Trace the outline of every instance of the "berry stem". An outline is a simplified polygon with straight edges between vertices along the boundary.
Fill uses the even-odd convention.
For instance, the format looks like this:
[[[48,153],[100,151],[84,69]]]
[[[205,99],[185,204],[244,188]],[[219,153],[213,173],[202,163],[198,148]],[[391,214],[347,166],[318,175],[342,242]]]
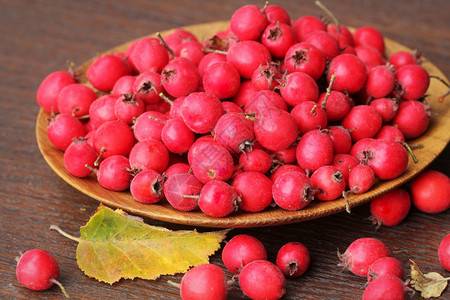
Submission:
[[[164,100],[164,101],[168,103],[172,106],[173,106],[174,101],[168,98],[164,93],[160,92],[159,95],[160,98]]]
[[[347,197],[348,192],[344,191],[343,191],[342,195],[345,201],[345,205],[346,211],[347,213],[351,213],[351,212],[348,196]]]
[[[77,242],[80,243],[82,240],[71,235],[65,232],[56,225],[51,225],[49,228],[49,229],[58,231],[61,235],[65,236],[65,237]]]
[[[215,53],[227,55],[229,53],[226,51],[214,49],[206,48],[202,50],[206,53]]]
[[[444,80],[440,77],[435,75],[430,75],[430,78],[433,78],[438,80],[442,83],[448,88],[447,92],[442,95],[438,98],[438,101],[442,103],[443,102],[445,97],[449,95],[450,95],[450,84]]]
[[[402,142],[403,145],[410,154],[413,159],[414,163],[418,163],[418,159],[417,158],[413,152],[411,147],[409,146],[410,145],[404,142]]]
[[[199,196],[197,195],[181,195],[182,198],[186,198],[199,199]]]
[[[66,298],[70,298],[63,285],[57,280],[52,277],[52,278],[49,280],[53,283],[59,286],[59,287],[63,293]]]
[[[319,1],[318,0],[314,3],[320,8],[332,19],[334,24],[337,26],[337,30],[340,30],[339,24],[340,26],[340,24],[338,20],[330,10],[324,5]]]
[[[176,56],[174,52],[167,44],[164,40],[161,34],[159,33],[161,32],[157,32],[156,34],[159,39],[160,39],[161,43],[165,48],[172,56],[174,59]]]
[[[89,114],[85,115],[82,116],[76,118],[79,120],[82,120],[89,119]]]
[[[328,97],[329,97],[331,93],[332,87],[334,83],[336,76],[335,74],[332,74],[330,78],[330,82],[327,88],[325,96],[321,106],[322,109],[325,109],[327,103]]]
[[[100,160],[104,153],[105,153],[106,149],[107,148],[103,147],[100,150],[100,152],[97,158],[94,163],[94,166],[97,167],[99,166]]]

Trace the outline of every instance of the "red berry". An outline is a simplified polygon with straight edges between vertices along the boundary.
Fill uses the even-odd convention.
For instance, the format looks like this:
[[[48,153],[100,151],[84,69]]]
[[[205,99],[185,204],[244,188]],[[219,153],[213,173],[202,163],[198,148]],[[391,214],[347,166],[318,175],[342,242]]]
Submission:
[[[364,238],[360,238],[352,242],[348,247],[344,253],[339,255],[341,262],[339,265],[343,266],[351,272],[356,275],[364,277],[367,277],[368,271],[370,266],[378,259],[382,257],[390,256],[389,251],[385,244],[381,241],[377,239],[373,238],[366,237]]]
[[[285,293],[285,277],[278,267],[274,264],[266,260],[256,260],[245,265],[239,275],[239,285],[244,294],[254,300],[273,300],[280,299]]]
[[[363,86],[365,82],[367,75],[366,68],[364,64],[356,55],[348,54],[340,54],[334,58],[331,62],[329,66],[327,79],[329,83],[333,74],[336,76],[333,86],[333,89],[343,92],[347,91],[351,94],[358,92]]]
[[[193,154],[190,161],[193,173],[203,184],[213,180],[219,180],[226,181],[232,177],[234,166],[233,159],[230,153],[223,147],[215,143],[205,143],[194,156]]]
[[[90,106],[89,111],[89,118],[94,128],[97,128],[105,122],[117,120],[115,113],[115,104],[118,97],[113,95],[108,94],[97,98]]]
[[[161,72],[162,80],[161,82],[166,92],[173,97],[177,97],[186,96],[194,92],[198,89],[200,82],[200,75],[198,69],[194,63],[187,59],[182,57],[177,57],[169,62],[163,69]]]
[[[134,138],[133,133],[131,129],[125,122],[118,120],[114,121],[111,121],[104,123],[99,127],[97,128],[93,137],[93,141],[94,147],[98,153],[102,153],[102,157],[106,158],[113,155],[119,155],[128,156],[134,144]]]
[[[311,171],[313,172],[322,166],[331,164],[333,157],[333,143],[329,133],[326,131],[315,129],[307,132],[303,135],[298,144],[296,151],[297,162],[302,169]]]
[[[264,12],[270,24],[271,23],[276,23],[278,22],[290,25],[291,24],[291,20],[289,14],[286,10],[286,9],[281,6],[277,5],[269,5],[265,8]]]
[[[394,126],[388,125],[383,125],[377,134],[374,138],[377,139],[388,139],[401,142],[405,142],[405,137],[401,130]]]
[[[326,92],[320,94],[317,103],[323,109],[324,109],[327,115],[327,120],[330,122],[341,120],[347,114],[351,107],[351,103],[352,101],[350,97],[345,93],[337,91],[332,90],[327,96]]]
[[[125,75],[118,79],[113,87],[112,91],[112,95],[118,96],[129,93],[133,93],[133,86],[135,82],[136,78],[136,76],[132,75]]]
[[[402,265],[399,260],[393,257],[383,257],[378,259],[370,266],[367,278],[369,283],[370,282],[378,277],[389,274],[397,277],[402,280],[403,276],[403,269]]]
[[[286,164],[276,168],[276,170],[271,174],[270,178],[272,182],[275,182],[277,178],[281,177],[284,174],[289,172],[294,171],[300,172],[306,175],[306,173],[302,168],[297,165],[291,164]]]
[[[57,102],[57,97],[60,91],[66,86],[70,84],[77,83],[73,77],[69,72],[63,71],[56,71],[47,75],[40,84],[37,91],[36,98],[38,103],[44,110],[48,112],[59,113],[59,110]]]
[[[130,186],[130,191],[135,200],[142,203],[154,203],[158,202],[162,199],[163,195],[163,179],[161,175],[157,172],[153,170],[145,170],[138,173],[132,180]]]
[[[343,175],[336,167],[329,165],[325,165],[315,170],[311,176],[311,184],[313,189],[317,190],[314,196],[317,200],[326,201],[334,200],[340,197],[345,189],[346,185],[347,184]]]
[[[203,77],[204,74],[207,69],[214,64],[218,62],[227,62],[226,55],[221,53],[216,53],[212,52],[214,53],[207,53],[201,60],[198,65],[198,70],[201,77]]]
[[[424,96],[429,86],[430,78],[428,73],[426,69],[419,65],[407,65],[403,66],[396,70],[395,75],[396,75],[396,79],[402,90],[401,95],[403,99],[410,100],[417,100]]]
[[[245,171],[251,171],[263,173],[263,174],[268,172],[272,166],[272,159],[270,155],[265,151],[258,149],[254,149],[250,152],[242,153],[239,157],[239,164],[243,169]]]
[[[136,98],[141,99],[146,105],[158,103],[161,99],[159,95],[161,93],[164,91],[161,80],[161,76],[159,73],[152,71],[147,71],[142,73],[137,77],[135,79],[133,86],[133,92]]]
[[[235,43],[229,49],[227,53],[227,61],[231,63],[238,71],[241,76],[246,79],[251,79],[254,71],[262,65],[266,65],[267,63],[271,61],[271,56],[269,50],[265,46],[258,42],[254,41],[244,41],[246,40]]]
[[[413,64],[419,64],[420,62],[420,55],[415,51],[411,52],[407,51],[397,51],[390,56],[389,59],[390,64],[394,65],[395,69],[397,70],[404,65]]]
[[[113,155],[109,156],[100,163],[99,168],[96,172],[97,176],[98,183],[103,187],[110,190],[115,191],[123,191],[129,188],[132,177],[130,170],[130,165],[129,160],[125,156],[119,155]]]
[[[316,47],[309,43],[302,42],[293,45],[288,49],[285,55],[284,62],[284,68],[291,72],[300,71],[305,73],[311,76],[315,80],[319,79],[323,73],[325,69],[326,61],[325,57]]]
[[[72,142],[73,138],[78,138],[82,137],[87,133],[82,123],[75,117],[71,115],[63,114],[59,114],[51,117],[47,126],[47,135],[51,143],[57,148],[63,151],[67,149]]]
[[[97,97],[95,91],[85,85],[77,83],[73,83],[75,84],[70,84],[62,88],[57,97],[58,108],[60,113],[68,114],[73,116],[78,117],[84,116],[89,114],[89,110],[91,105]]]
[[[369,283],[365,289],[363,295],[363,300],[405,300],[406,298],[405,293],[406,289],[406,285],[398,277],[393,275],[388,274],[378,277]]]
[[[404,135],[406,139],[411,139],[416,138],[422,135],[427,129],[429,125],[430,119],[430,112],[427,106],[421,102],[416,100],[408,100],[401,102],[396,115],[392,120],[392,124],[398,128]]]
[[[312,77],[307,74],[303,72],[296,71],[291,73],[284,77],[280,89],[280,93],[281,95],[288,105],[294,106],[302,102],[306,101],[310,101],[317,102],[319,94],[319,90],[316,81]]]
[[[223,109],[220,100],[214,95],[204,92],[196,92],[188,95],[183,102],[181,108],[181,114],[185,123],[193,132],[202,134],[210,132],[214,127],[219,119],[223,114]],[[209,112],[206,115],[205,112]]]
[[[19,259],[16,268],[16,274],[17,278],[22,285],[32,290],[38,291],[47,290],[56,283],[60,273],[58,263],[52,255],[46,251],[38,249],[27,250]]]
[[[314,198],[314,190],[311,182],[309,178],[302,172],[295,171],[291,171],[283,174],[277,177],[273,182],[272,192],[273,198],[276,204],[280,207],[284,209],[293,211],[302,209],[310,203]]]
[[[438,257],[441,264],[447,271],[450,271],[450,234],[447,234],[442,240],[438,248]]]
[[[303,16],[296,20],[292,26],[292,28],[296,37],[297,41],[302,42],[305,38],[308,33],[315,31],[325,31],[328,29],[327,28],[324,22],[323,22],[318,18],[314,16]]]
[[[358,27],[353,34],[355,45],[358,46],[360,45],[373,47],[373,48],[377,49],[380,54],[383,55],[385,54],[385,47],[384,38],[382,34],[375,28],[370,26]]]
[[[169,118],[165,114],[155,111],[146,111],[136,118],[133,127],[133,131],[135,138],[139,141],[143,141],[147,139],[151,139],[160,140],[162,139],[161,134],[162,130],[166,124]]]
[[[391,121],[396,115],[398,110],[398,103],[396,100],[388,98],[380,98],[372,100],[369,104],[369,105],[375,108],[382,118],[383,122],[383,123],[387,123]]]
[[[395,85],[395,77],[394,73],[393,68],[385,65],[379,65],[381,66],[376,66],[371,69],[368,73],[365,85],[366,85],[367,93],[371,96],[375,98],[380,98],[385,97],[390,94],[393,90]]]
[[[180,154],[188,151],[195,139],[195,134],[187,127],[182,119],[170,119],[163,128],[161,132],[161,137],[162,141],[167,148],[170,152]]]
[[[124,94],[126,95],[119,96],[115,103],[114,110],[116,116],[118,120],[121,120],[131,125],[137,117],[139,117],[145,110],[145,106],[144,102],[140,99],[136,99],[130,94]]]
[[[356,46],[354,49],[355,52],[357,57],[363,62],[366,67],[367,71],[369,72],[375,67],[385,64],[385,60],[383,56],[374,48],[370,46],[366,46],[360,45],[361,46]]]
[[[351,191],[356,194],[360,194],[364,193],[370,189],[373,185],[375,181],[375,174],[370,166],[364,165],[355,165],[351,170],[348,176],[348,185]]]
[[[164,184],[163,188],[165,197],[172,207],[180,211],[190,211],[195,210],[198,206],[198,197],[200,194],[203,184],[193,175],[189,173],[183,173],[179,174],[175,174],[167,178]]]
[[[331,165],[337,168],[342,174],[344,178],[347,183],[349,182],[349,175],[355,166],[356,167],[360,162],[360,160],[354,156],[350,154],[338,154],[334,155],[333,160]]]
[[[265,29],[262,35],[261,40],[262,44],[267,47],[267,48],[274,57],[280,58],[284,58],[289,48],[296,42],[295,37],[290,26],[288,24],[280,23],[270,23]]]
[[[373,221],[373,223],[378,225],[393,226],[397,225],[403,221],[407,216],[409,212],[411,205],[411,201],[410,196],[408,192],[400,188],[396,188],[384,194],[373,199],[370,204],[370,209],[372,214],[371,218]]]
[[[133,146],[129,154],[130,164],[133,170],[153,170],[161,174],[167,168],[169,161],[169,153],[165,145],[159,140],[148,139],[137,143]]]
[[[310,255],[308,249],[302,244],[298,242],[289,242],[280,248],[277,254],[276,260],[276,264],[286,277],[290,278],[294,278],[299,277],[305,273],[308,268],[310,264]]]
[[[65,167],[70,174],[74,176],[81,177],[86,177],[90,175],[92,171],[84,166],[88,165],[92,168],[95,168],[94,164],[97,159],[98,155],[93,146],[90,145],[84,137],[79,139],[74,139],[64,153],[64,163]]]
[[[239,154],[245,152],[251,152],[251,148],[254,143],[255,137],[253,127],[253,121],[252,121],[241,113],[230,112],[223,115],[218,119],[214,129],[214,134],[216,142],[233,154]]]
[[[206,55],[203,51],[203,45],[199,42],[196,40],[185,40],[176,47],[174,48],[174,52],[176,57],[182,57],[188,59],[193,62],[196,66],[198,66],[200,61]]]
[[[371,106],[367,105],[359,105],[351,108],[347,114],[342,120],[342,126],[348,130],[354,142],[358,141],[364,138],[371,138],[375,136],[380,129],[382,125],[382,119],[376,110],[376,109]]]
[[[388,180],[393,179],[401,175],[407,168],[409,156],[404,146],[398,142],[390,140],[373,140],[366,148],[364,152],[365,155],[363,159],[367,160],[367,164],[373,169],[376,176],[383,180]]]
[[[427,170],[420,174],[412,181],[411,188],[411,195],[414,206],[424,213],[439,213],[447,210],[450,206],[450,178],[444,173],[434,170]]]
[[[326,31],[313,31],[306,35],[303,42],[309,43],[317,48],[323,55],[327,61],[331,61],[334,57],[338,55],[340,51],[338,41],[330,34]]]
[[[147,37],[138,41],[131,52],[129,56],[130,59],[133,63],[138,71],[142,73],[148,71],[161,72],[164,67],[169,61],[169,55],[167,51],[157,38],[153,37]]]
[[[266,250],[263,244],[256,238],[252,236],[244,234],[240,234],[235,236],[229,241],[224,245],[222,252],[222,260],[226,268],[233,274],[239,274],[244,266],[249,263],[256,260],[267,260],[267,255]]]
[[[229,215],[238,208],[238,197],[236,193],[232,187],[227,183],[223,181],[217,180],[213,180],[208,182],[203,186],[199,196],[198,205],[201,211],[210,216],[215,217],[224,217]]]
[[[275,110],[268,110],[257,115],[254,124],[254,131],[256,139],[262,146],[269,150],[276,151],[282,150],[288,148],[293,143],[294,143],[298,136],[298,127],[296,122],[292,115],[286,111],[277,109]]]
[[[180,295],[183,300],[195,300],[199,299],[210,300],[225,300],[227,297],[227,279],[223,270],[218,266],[211,264],[202,264],[194,267],[185,273],[182,279],[180,287]]]
[[[258,40],[266,27],[269,23],[265,15],[261,9],[255,5],[246,5],[239,8],[235,11],[231,17],[230,23],[230,27],[232,31],[236,36],[239,40],[243,41],[248,40]]]
[[[89,67],[86,72],[87,78],[93,87],[101,91],[111,91],[113,88],[117,80],[123,76],[129,75],[127,67],[125,63],[121,59],[114,55],[110,54],[102,56],[95,59],[93,63]]]
[[[240,209],[249,212],[259,212],[267,208],[272,202],[272,181],[268,177],[261,173],[257,172],[242,172],[234,178],[231,185],[235,189],[236,193],[240,196],[241,200],[241,204]]]
[[[227,62],[219,62],[212,65],[205,70],[203,77],[203,86],[206,92],[212,94],[216,96],[220,99],[227,99],[232,97],[236,94],[239,89],[240,85],[240,76],[237,70],[231,63]]]

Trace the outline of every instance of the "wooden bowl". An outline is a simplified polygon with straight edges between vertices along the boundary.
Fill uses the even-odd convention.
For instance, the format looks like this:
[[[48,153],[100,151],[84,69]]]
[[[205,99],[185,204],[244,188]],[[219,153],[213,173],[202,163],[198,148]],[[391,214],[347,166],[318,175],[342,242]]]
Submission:
[[[195,226],[225,228],[252,227],[269,226],[300,222],[331,215],[345,210],[346,204],[343,198],[328,202],[314,201],[304,209],[297,211],[287,211],[277,207],[272,207],[258,213],[236,212],[226,218],[216,218],[210,217],[199,211],[187,212],[181,212],[174,209],[164,200],[157,204],[142,204],[134,200],[130,192],[117,192],[106,190],[99,185],[94,175],[87,178],[78,178],[71,175],[66,171],[63,161],[63,152],[54,147],[48,139],[46,132],[48,113],[41,109],[37,117],[36,128],[37,143],[44,158],[51,168],[65,181],[78,190],[108,206],[120,208],[133,214],[168,222]],[[440,81],[431,79],[427,100],[433,112],[428,130],[424,135],[409,142],[413,144],[423,144],[423,148],[416,149],[414,152],[418,159],[418,163],[414,163],[411,158],[405,172],[399,177],[389,181],[377,181],[371,190],[361,195],[349,195],[349,203],[351,208],[368,202],[375,197],[404,184],[427,167],[444,149],[450,138],[449,130],[450,126],[449,101],[439,102],[437,98],[446,92],[446,88]],[[228,22],[221,21],[183,27],[187,30],[195,34],[200,41],[211,37],[218,31],[223,30],[228,26]],[[410,49],[394,41],[386,39],[386,50],[388,55],[400,50],[412,51]],[[434,65],[427,61],[422,64],[430,74],[439,76],[448,82],[444,74]],[[94,57],[80,66],[77,70],[83,73],[81,83],[89,84],[84,74]],[[132,41],[103,52],[102,54],[124,51]],[[160,32],[164,36],[172,31]]]

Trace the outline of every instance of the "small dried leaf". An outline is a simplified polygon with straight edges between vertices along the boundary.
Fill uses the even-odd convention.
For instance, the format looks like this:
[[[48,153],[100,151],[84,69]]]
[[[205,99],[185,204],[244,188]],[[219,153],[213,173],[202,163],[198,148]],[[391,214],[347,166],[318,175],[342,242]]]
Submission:
[[[411,265],[411,279],[410,283],[411,287],[417,291],[421,292],[421,296],[426,299],[433,297],[439,297],[445,289],[447,285],[447,282],[450,278],[445,278],[436,272],[432,272],[423,274],[417,265],[414,261],[410,260],[412,264]]]

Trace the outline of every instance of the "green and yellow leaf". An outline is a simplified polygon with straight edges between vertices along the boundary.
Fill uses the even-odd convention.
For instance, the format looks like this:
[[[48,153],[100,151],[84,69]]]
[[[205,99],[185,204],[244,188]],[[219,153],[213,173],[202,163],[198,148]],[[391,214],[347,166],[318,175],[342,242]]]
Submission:
[[[146,224],[134,217],[127,215],[122,211],[116,211],[101,205],[86,225],[80,228],[80,238],[75,240],[79,242],[76,253],[77,262],[81,270],[88,276],[107,283],[112,284],[122,278],[131,279],[138,277],[144,279],[155,279],[162,275],[169,275],[186,272],[190,267],[209,262],[209,256],[220,248],[220,244],[229,230],[201,233],[194,231],[172,231],[162,227],[153,226]],[[51,227],[61,232],[58,227]]]

